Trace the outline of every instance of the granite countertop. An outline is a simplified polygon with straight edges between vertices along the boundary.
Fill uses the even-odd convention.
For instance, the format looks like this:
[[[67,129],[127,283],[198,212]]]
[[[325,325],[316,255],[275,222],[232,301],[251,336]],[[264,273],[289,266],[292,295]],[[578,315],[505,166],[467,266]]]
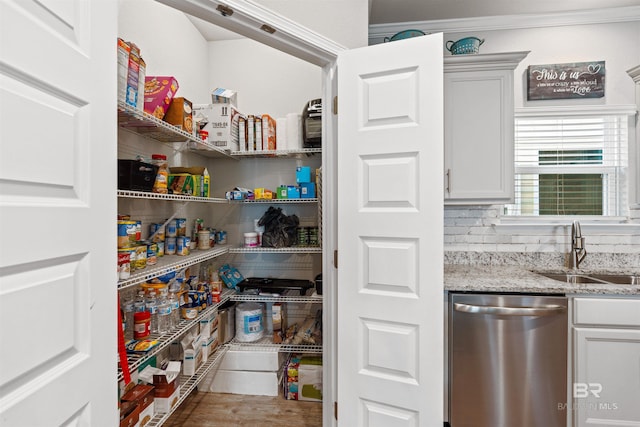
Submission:
[[[557,272],[567,272],[567,269],[532,268],[524,266],[504,265],[444,264],[444,290],[449,291],[546,293],[553,294],[598,294],[640,296],[640,285],[620,285],[595,283],[583,284],[572,284],[556,280],[537,274],[532,271]],[[640,269],[634,268],[622,268],[620,269],[600,269],[594,270],[582,269],[578,272],[586,274],[592,273],[633,274],[640,275]]]

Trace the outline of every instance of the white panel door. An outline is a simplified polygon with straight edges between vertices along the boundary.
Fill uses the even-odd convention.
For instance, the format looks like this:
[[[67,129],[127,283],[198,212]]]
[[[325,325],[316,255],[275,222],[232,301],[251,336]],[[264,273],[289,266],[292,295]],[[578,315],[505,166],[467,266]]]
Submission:
[[[443,83],[442,34],[436,34],[342,52],[338,57],[338,328],[338,425],[383,427],[443,426],[443,182]]]
[[[1,0],[0,5],[0,237],[0,416],[0,425],[9,427],[24,426],[114,426],[118,424],[117,389],[116,328],[118,324],[114,219],[116,215],[116,71],[117,5],[116,0]]]

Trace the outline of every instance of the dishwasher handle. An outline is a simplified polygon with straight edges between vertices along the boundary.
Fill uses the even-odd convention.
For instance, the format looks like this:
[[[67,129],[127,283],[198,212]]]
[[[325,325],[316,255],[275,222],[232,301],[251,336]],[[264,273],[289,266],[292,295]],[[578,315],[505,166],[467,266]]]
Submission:
[[[567,307],[560,305],[547,305],[539,307],[510,307],[488,306],[482,306],[459,303],[454,303],[454,308],[456,311],[474,314],[506,315],[509,316],[542,316],[559,314],[565,312]]]

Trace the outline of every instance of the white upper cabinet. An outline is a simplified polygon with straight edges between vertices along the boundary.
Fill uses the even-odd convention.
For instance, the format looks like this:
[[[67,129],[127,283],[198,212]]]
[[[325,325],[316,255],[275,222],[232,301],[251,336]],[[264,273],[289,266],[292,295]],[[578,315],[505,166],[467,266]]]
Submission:
[[[444,164],[445,204],[489,204],[511,202],[513,198],[514,142],[514,70],[529,52],[446,56],[444,62]]]

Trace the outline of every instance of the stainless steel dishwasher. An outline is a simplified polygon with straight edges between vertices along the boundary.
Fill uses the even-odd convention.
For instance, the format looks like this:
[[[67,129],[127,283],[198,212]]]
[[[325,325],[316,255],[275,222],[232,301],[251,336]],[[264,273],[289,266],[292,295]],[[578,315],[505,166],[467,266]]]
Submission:
[[[567,298],[563,296],[513,295],[489,294],[451,293],[449,301],[449,422],[451,427],[566,427],[567,377]]]

